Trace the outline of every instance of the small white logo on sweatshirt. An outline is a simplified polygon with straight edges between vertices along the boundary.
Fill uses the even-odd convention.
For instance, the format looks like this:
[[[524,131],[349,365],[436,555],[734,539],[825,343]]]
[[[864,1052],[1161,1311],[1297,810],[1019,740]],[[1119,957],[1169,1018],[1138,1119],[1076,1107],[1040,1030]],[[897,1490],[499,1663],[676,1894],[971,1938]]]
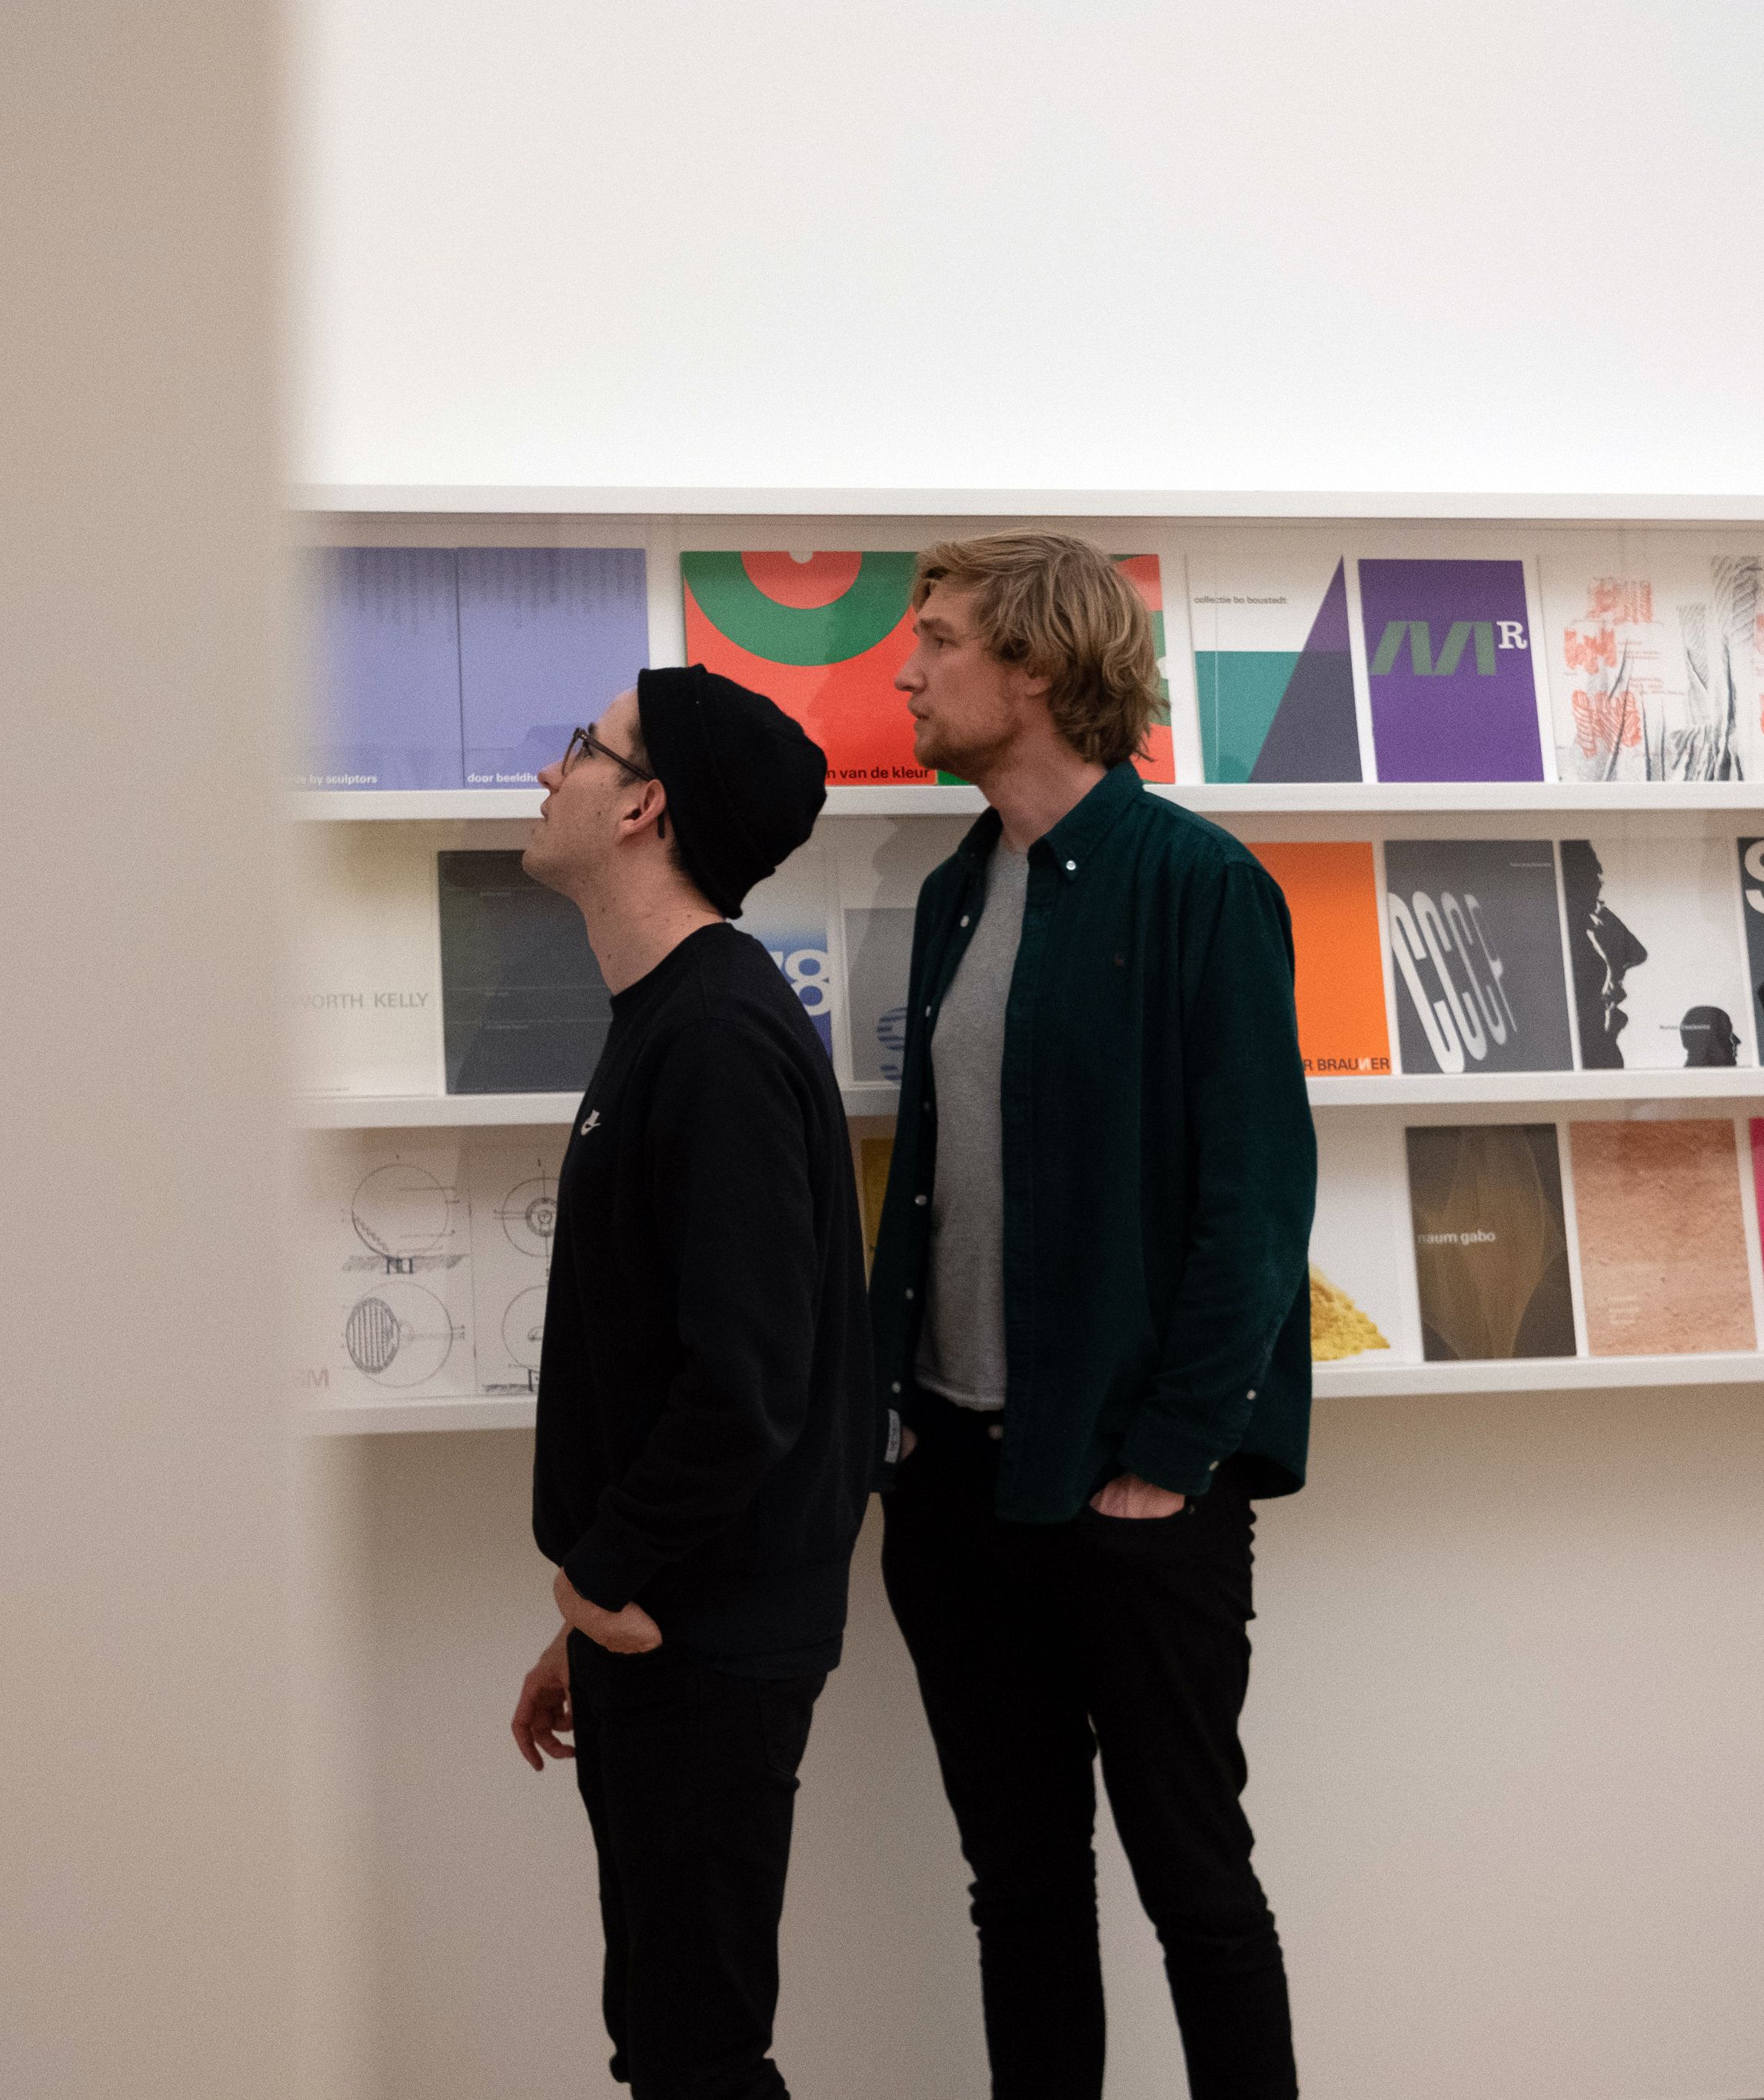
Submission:
[[[591,1112],[580,1127],[580,1135],[587,1136],[601,1123],[601,1117],[598,1110]]]

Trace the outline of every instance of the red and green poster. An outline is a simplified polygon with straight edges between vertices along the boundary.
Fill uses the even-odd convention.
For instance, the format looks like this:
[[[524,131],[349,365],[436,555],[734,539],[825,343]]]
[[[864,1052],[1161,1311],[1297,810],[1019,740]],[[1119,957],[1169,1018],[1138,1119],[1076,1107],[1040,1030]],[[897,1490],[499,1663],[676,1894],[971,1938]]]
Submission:
[[[913,756],[911,717],[893,681],[914,646],[910,598],[915,558],[912,554],[838,551],[799,558],[787,553],[688,552],[681,556],[687,659],[767,695],[800,722],[827,753],[829,785],[955,784],[955,776],[928,770]],[[1121,565],[1149,606],[1159,658],[1164,651],[1162,585],[1158,558],[1150,555],[1125,558]],[[1149,780],[1174,780],[1167,688],[1140,770]]]

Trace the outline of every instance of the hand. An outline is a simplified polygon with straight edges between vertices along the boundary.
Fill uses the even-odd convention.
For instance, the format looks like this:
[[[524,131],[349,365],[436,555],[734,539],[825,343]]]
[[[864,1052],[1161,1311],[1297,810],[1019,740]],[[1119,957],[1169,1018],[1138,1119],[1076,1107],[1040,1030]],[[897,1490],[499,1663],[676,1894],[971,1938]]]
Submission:
[[[511,1726],[514,1738],[524,1759],[537,1771],[545,1769],[541,1752],[554,1759],[571,1758],[576,1755],[573,1745],[559,1740],[559,1732],[573,1732],[566,1646],[569,1626],[562,1626],[524,1680]]]
[[[1180,1492],[1167,1490],[1131,1473],[1124,1473],[1109,1482],[1090,1498],[1090,1507],[1099,1513],[1111,1517],[1133,1520],[1163,1518],[1181,1511],[1187,1498]]]
[[[663,1644],[661,1631],[650,1615],[633,1602],[616,1612],[610,1612],[580,1596],[560,1567],[553,1582],[553,1597],[567,1622],[597,1644],[614,1653],[631,1654],[650,1652]]]

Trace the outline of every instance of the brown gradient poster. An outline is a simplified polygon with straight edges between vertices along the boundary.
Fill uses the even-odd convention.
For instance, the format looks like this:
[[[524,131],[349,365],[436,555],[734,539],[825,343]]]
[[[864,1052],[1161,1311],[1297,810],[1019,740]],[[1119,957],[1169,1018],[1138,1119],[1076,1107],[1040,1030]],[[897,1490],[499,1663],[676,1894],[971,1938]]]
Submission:
[[[1364,842],[1273,844],[1250,842],[1250,849],[1280,885],[1292,917],[1296,959],[1296,997],[1301,1051],[1307,1075],[1389,1074],[1391,1063],[1379,942],[1379,916],[1372,846]]]
[[[849,1123],[864,1238],[867,1272],[874,1257],[893,1150],[893,1118],[853,1118]]]
[[[1601,1356],[1674,1354],[1752,1349],[1756,1343],[1735,1130],[1730,1120],[1687,1119],[1657,1122],[1578,1122],[1569,1126],[1584,1302],[1591,1352]]]
[[[1410,1127],[1406,1132],[1410,1196],[1424,1354],[1428,1361],[1572,1357],[1576,1343],[1556,1127],[1546,1124]]]

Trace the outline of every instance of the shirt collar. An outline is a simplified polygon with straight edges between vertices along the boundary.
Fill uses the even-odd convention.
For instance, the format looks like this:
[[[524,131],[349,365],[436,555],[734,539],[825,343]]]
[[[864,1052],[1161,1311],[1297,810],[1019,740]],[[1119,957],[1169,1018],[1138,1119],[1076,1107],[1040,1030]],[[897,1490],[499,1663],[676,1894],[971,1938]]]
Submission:
[[[1135,800],[1144,792],[1137,770],[1130,760],[1115,765],[1056,825],[1030,848],[1030,858],[1046,855],[1069,880],[1075,879],[1091,853]],[[988,807],[964,837],[957,854],[969,863],[977,863],[990,856],[1002,832],[1002,821],[997,810]]]

